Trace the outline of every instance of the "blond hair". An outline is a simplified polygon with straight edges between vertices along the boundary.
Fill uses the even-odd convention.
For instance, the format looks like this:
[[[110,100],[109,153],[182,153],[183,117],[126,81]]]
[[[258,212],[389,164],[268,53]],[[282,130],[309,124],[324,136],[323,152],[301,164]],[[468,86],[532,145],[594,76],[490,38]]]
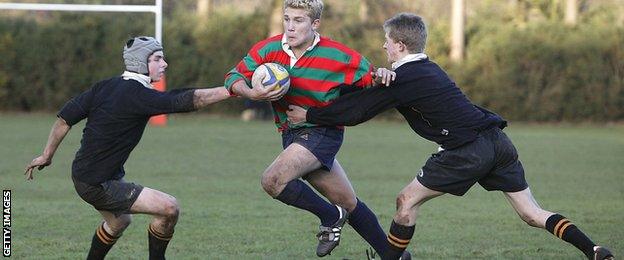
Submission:
[[[284,9],[289,8],[302,9],[308,12],[309,16],[313,21],[321,18],[322,13],[324,5],[322,0],[284,0]]]

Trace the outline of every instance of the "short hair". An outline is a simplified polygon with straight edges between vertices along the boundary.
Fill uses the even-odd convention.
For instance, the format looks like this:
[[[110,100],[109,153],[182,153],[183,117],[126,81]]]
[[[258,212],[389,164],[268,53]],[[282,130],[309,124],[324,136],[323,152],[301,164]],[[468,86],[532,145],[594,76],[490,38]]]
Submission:
[[[287,8],[302,9],[308,12],[309,16],[313,21],[321,18],[322,13],[324,5],[322,0],[284,0],[283,10]]]
[[[424,52],[427,38],[427,31],[425,23],[421,17],[410,13],[400,13],[385,21],[383,26],[384,30],[393,41],[404,43],[410,53],[419,53]]]

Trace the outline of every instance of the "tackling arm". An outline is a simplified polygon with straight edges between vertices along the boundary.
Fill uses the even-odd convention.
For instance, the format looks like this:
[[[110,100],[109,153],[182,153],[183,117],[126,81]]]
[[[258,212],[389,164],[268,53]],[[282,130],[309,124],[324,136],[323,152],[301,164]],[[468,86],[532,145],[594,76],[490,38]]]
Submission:
[[[200,109],[212,104],[226,99],[230,97],[228,90],[223,87],[215,87],[217,88],[200,89],[194,90],[193,100],[193,104],[195,109]]]
[[[291,111],[287,111],[291,122],[305,119],[306,122],[323,125],[336,125],[353,126],[364,122],[372,118],[376,115],[382,112],[395,107],[400,104],[389,92],[387,88],[377,86],[352,93],[338,98],[331,104],[325,107],[316,107],[310,108],[307,112],[303,111],[303,116],[301,110],[291,106]]]
[[[33,159],[27,166],[24,173],[26,176],[27,180],[33,179],[33,171],[36,166],[40,170],[52,163],[52,159],[58,147],[71,128],[71,126],[62,118],[58,117],[52,128],[48,138],[48,140],[43,152],[41,155]]]

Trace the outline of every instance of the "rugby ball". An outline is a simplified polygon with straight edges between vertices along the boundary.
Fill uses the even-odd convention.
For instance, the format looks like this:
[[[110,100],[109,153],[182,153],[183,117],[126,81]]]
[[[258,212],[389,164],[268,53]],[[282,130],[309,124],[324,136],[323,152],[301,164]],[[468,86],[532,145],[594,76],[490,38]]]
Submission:
[[[272,90],[282,89],[282,93],[286,93],[288,91],[290,84],[290,80],[288,71],[280,65],[275,63],[265,63],[256,68],[252,76],[252,88],[260,87],[265,88],[273,88]]]

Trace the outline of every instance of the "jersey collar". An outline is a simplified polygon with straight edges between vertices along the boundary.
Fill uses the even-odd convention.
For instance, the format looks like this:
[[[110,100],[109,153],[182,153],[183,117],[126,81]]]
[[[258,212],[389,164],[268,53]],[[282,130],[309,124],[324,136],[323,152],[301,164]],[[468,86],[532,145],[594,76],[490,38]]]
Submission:
[[[290,57],[290,67],[293,67],[294,65],[297,61],[298,60],[288,44],[286,34],[283,34],[281,40],[282,48],[286,54]],[[317,46],[320,41],[320,34],[317,32],[315,32],[314,40],[312,45],[306,49],[306,52],[311,50],[316,46]]]
[[[150,83],[151,81],[150,77],[145,75],[132,72],[128,71],[124,71],[122,75],[120,76],[125,80],[129,80],[131,79],[137,81],[143,85],[145,87],[151,89],[153,89],[153,87]]]
[[[409,54],[400,59],[400,60],[393,63],[392,64],[392,69],[395,70],[399,67],[405,64],[410,62],[415,61],[423,60],[427,58],[427,55],[423,53],[417,53],[413,54]]]

